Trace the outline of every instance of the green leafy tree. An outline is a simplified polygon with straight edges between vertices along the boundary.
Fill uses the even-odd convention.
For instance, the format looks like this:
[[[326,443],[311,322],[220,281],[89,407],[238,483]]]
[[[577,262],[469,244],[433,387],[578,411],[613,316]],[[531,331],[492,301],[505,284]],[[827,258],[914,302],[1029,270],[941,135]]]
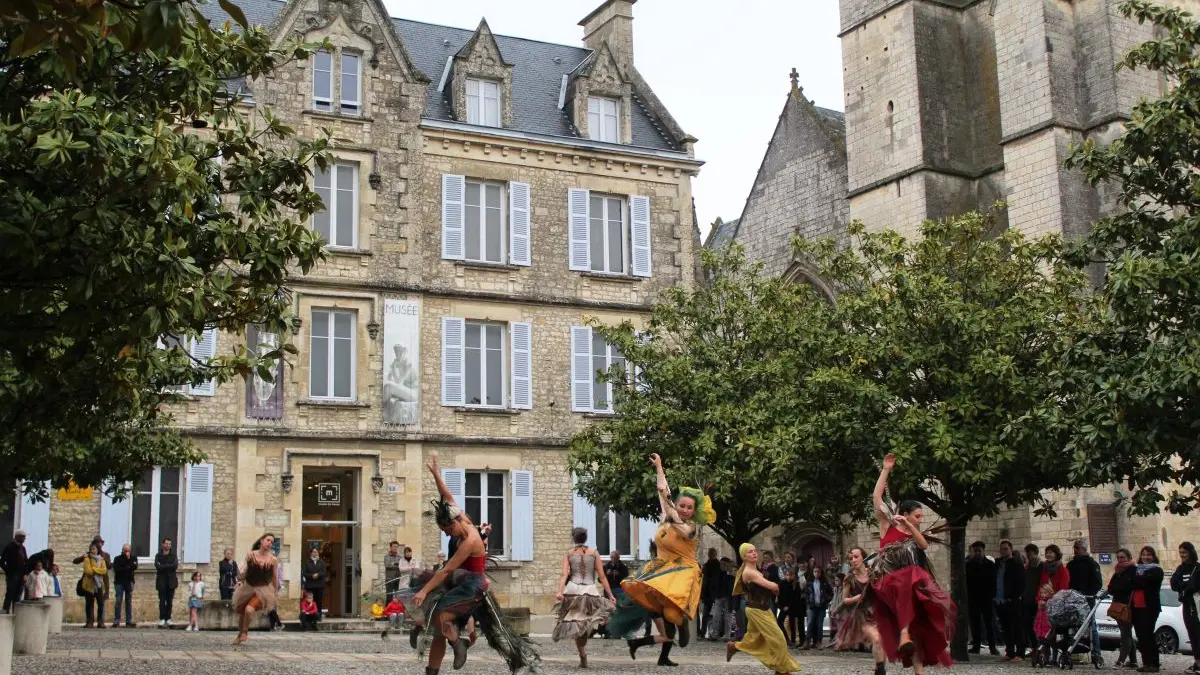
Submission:
[[[1132,50],[1120,64],[1125,69],[1143,69],[1162,77],[1169,87],[1162,97],[1137,103],[1121,137],[1105,147],[1090,140],[1074,150],[1068,165],[1082,170],[1091,183],[1105,185],[1115,196],[1121,212],[1098,222],[1073,253],[1079,264],[1104,263],[1107,272],[1101,293],[1106,303],[1102,323],[1087,339],[1076,342],[1065,354],[1059,374],[1069,407],[1054,416],[1075,434],[1072,446],[1077,471],[1099,481],[1126,481],[1133,494],[1132,511],[1143,514],[1159,513],[1165,504],[1173,512],[1188,513],[1200,500],[1200,201],[1200,25],[1189,14],[1138,0],[1120,4],[1120,13],[1141,23],[1155,24],[1159,37]]]
[[[851,226],[854,246],[839,251],[832,242],[796,242],[797,253],[815,258],[824,277],[839,288],[835,320],[847,357],[839,377],[829,379],[859,392],[840,405],[854,408],[842,411],[835,396],[827,413],[858,418],[856,446],[873,449],[873,457],[857,467],[872,478],[886,451],[898,457],[891,487],[893,499],[917,498],[944,519],[949,535],[952,596],[965,608],[965,529],[970,520],[995,515],[1001,508],[1034,504],[1049,510],[1047,491],[1074,487],[1071,456],[1062,450],[1065,440],[1054,435],[1057,427],[1035,413],[1057,394],[1051,378],[1056,344],[1087,328],[1094,312],[1085,273],[1061,260],[1061,240],[1054,237],[1029,242],[1017,231],[998,231],[993,218],[975,213],[922,224],[920,239],[909,240],[892,231],[867,234],[858,222]],[[954,657],[966,658],[966,615],[961,611]]]
[[[840,442],[852,432],[857,419],[846,408],[843,415],[817,413],[833,404],[835,384],[813,387],[809,378],[837,356],[832,307],[813,288],[759,275],[759,266],[748,265],[739,246],[724,253],[702,252],[706,283],[693,288],[676,287],[666,292],[641,332],[629,323],[616,327],[597,327],[607,340],[621,349],[629,365],[607,374],[615,389],[615,417],[601,421],[572,438],[569,461],[579,493],[597,505],[642,517],[659,517],[654,475],[647,457],[653,452],[661,454],[672,488],[688,485],[702,488],[711,496],[718,518],[712,529],[735,547],[772,526],[802,521],[837,530],[866,516],[870,484],[852,472],[854,447]]]
[[[255,358],[242,351],[207,362],[196,362],[182,348],[160,349],[214,327],[235,332],[252,323],[285,335],[289,271],[307,271],[322,258],[321,242],[304,224],[321,201],[308,186],[310,165],[327,166],[326,141],[302,142],[270,112],[252,121],[229,90],[230,83],[271,72],[314,49],[296,42],[277,48],[266,31],[246,26],[241,11],[223,0],[221,5],[244,25],[210,28],[191,0],[115,1],[15,0],[0,9],[0,325],[0,484],[24,481],[28,490],[44,481],[89,485],[137,479],[146,466],[192,462],[199,456],[186,439],[168,429],[160,407],[174,398],[168,386],[263,372],[281,350]]]

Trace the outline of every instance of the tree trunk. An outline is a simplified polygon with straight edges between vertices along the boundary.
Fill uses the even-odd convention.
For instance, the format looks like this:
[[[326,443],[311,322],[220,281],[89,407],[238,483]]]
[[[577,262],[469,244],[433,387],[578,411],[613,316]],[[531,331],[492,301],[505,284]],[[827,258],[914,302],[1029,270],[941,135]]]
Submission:
[[[965,572],[966,538],[965,526],[969,519],[955,519],[950,521],[950,590],[951,596],[957,606],[955,632],[951,647],[951,655],[957,662],[969,662],[968,645],[968,631],[969,623],[967,599],[967,588]]]

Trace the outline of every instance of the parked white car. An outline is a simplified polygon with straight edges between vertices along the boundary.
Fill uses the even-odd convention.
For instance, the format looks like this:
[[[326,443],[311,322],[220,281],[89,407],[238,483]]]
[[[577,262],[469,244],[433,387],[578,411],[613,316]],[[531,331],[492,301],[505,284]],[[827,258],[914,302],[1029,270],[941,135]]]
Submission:
[[[1192,649],[1184,623],[1181,603],[1176,592],[1165,586],[1160,591],[1162,610],[1157,621],[1155,634],[1160,653],[1167,654],[1179,652],[1192,653]],[[1120,633],[1117,624],[1107,613],[1110,602],[1109,598],[1100,602],[1097,614],[1098,627],[1102,645],[1106,648],[1119,648]]]

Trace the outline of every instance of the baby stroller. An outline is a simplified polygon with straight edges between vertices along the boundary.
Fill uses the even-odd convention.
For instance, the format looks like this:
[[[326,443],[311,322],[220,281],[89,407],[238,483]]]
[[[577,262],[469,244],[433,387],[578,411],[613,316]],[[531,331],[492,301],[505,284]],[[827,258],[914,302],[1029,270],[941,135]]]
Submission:
[[[1045,612],[1048,626],[1043,624],[1038,636],[1040,641],[1032,662],[1033,667],[1057,666],[1061,669],[1073,669],[1072,654],[1088,654],[1094,667],[1098,669],[1102,666],[1102,661],[1092,655],[1092,626],[1100,599],[1104,597],[1103,593],[1097,596],[1095,606],[1090,606],[1087,597],[1073,590],[1064,590],[1057,593],[1046,602]]]

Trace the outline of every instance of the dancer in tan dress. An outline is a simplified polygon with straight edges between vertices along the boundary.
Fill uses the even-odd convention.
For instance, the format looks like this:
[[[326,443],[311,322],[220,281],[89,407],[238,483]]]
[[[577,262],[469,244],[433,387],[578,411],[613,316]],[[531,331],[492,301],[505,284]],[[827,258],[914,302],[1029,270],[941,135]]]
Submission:
[[[243,643],[248,639],[248,632],[254,613],[258,611],[268,612],[275,609],[279,587],[277,570],[280,563],[272,552],[275,539],[274,534],[266,533],[256,541],[247,557],[233,597],[234,608],[239,618],[239,633],[233,644],[237,645]]]
[[[557,595],[558,605],[557,609],[558,621],[552,637],[555,642],[572,638],[576,643],[579,655],[581,668],[587,668],[586,644],[593,632],[606,623],[615,606],[615,600],[606,576],[602,573],[603,563],[598,552],[586,545],[588,534],[586,528],[576,527],[572,533],[574,547],[564,556],[561,576]]]

